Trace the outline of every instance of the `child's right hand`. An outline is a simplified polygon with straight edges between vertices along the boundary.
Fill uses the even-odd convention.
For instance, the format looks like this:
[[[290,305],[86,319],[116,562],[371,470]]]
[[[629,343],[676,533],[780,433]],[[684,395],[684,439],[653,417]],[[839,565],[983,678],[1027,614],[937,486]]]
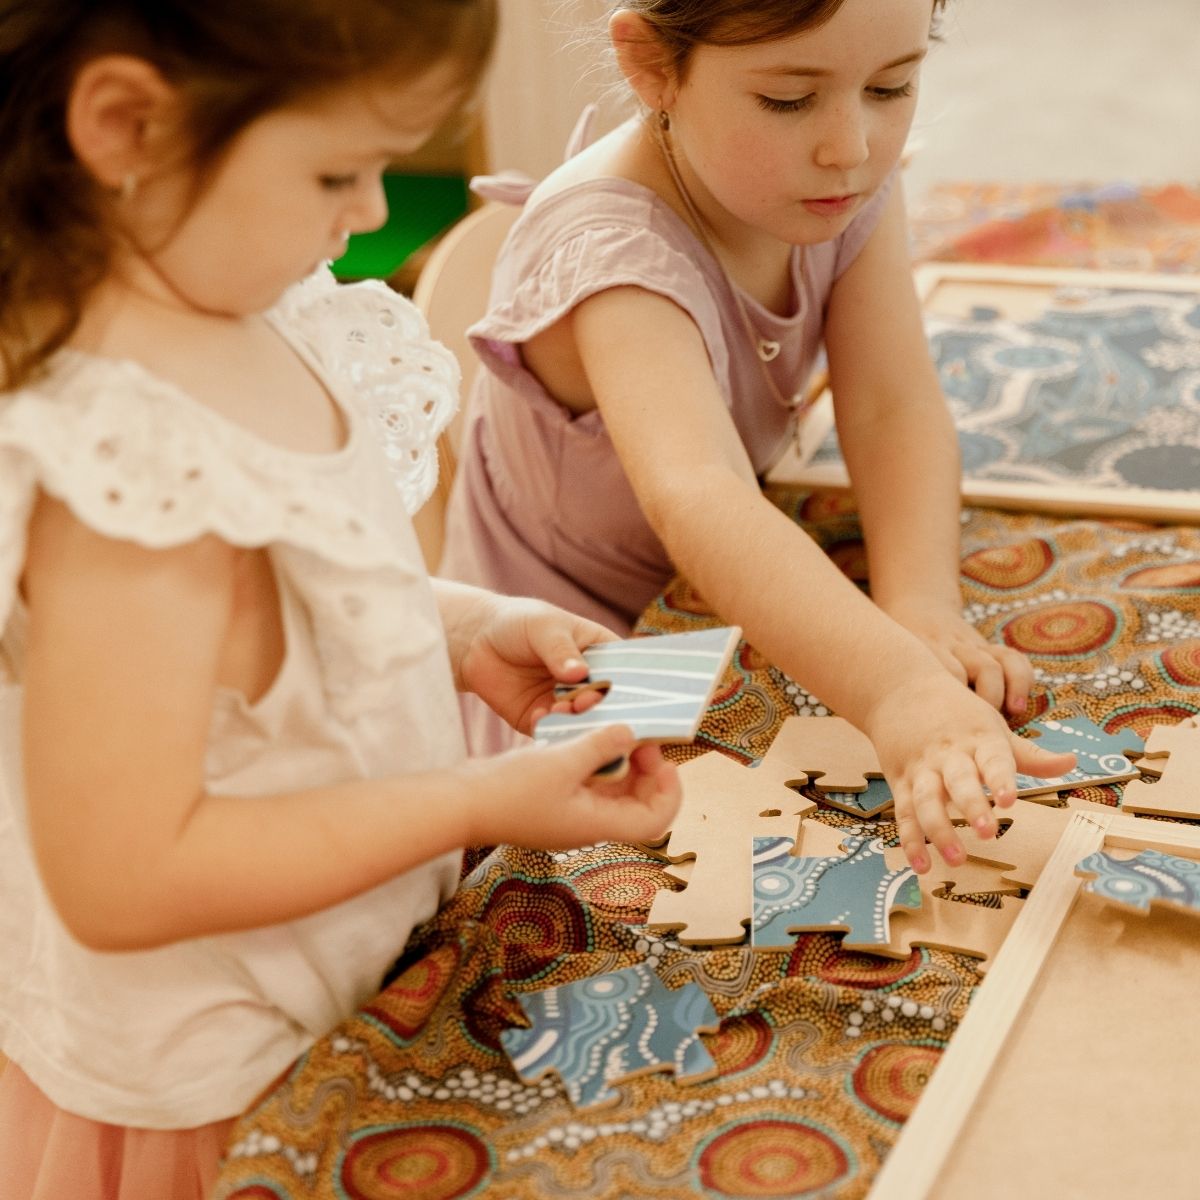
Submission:
[[[471,783],[472,803],[467,844],[486,845],[506,844],[544,849],[571,849],[604,841],[651,842],[661,839],[680,807],[681,791],[677,770],[655,745],[636,746],[631,730],[624,726],[600,729],[566,742],[549,745],[534,743],[492,758],[470,760],[466,767],[479,781]],[[611,783],[591,779],[598,768],[622,756],[629,756],[630,769],[622,779]]]
[[[967,856],[946,807],[951,804],[980,837],[993,837],[999,828],[993,808],[1010,807],[1016,800],[1016,771],[1044,778],[1065,774],[1075,766],[1075,755],[1045,751],[1033,741],[1012,733],[998,710],[946,674],[917,680],[911,688],[883,697],[863,724],[893,793],[900,844],[910,864],[920,874],[932,866],[926,843],[931,842],[948,866],[959,866]]]

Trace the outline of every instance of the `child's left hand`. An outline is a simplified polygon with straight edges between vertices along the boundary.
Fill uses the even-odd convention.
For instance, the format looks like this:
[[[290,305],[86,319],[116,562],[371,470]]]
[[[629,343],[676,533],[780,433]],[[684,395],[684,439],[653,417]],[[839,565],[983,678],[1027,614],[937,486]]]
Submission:
[[[537,719],[565,702],[556,700],[553,687],[560,683],[576,684],[586,679],[589,672],[581,651],[594,644],[615,639],[613,633],[598,624],[541,601],[499,597],[480,612],[457,664],[461,688],[475,693],[514,728],[529,735]],[[587,691],[568,703],[578,711],[599,699],[599,692]]]
[[[1021,653],[1004,644],[990,643],[956,611],[914,604],[902,607],[889,606],[888,614],[926,644],[952,675],[969,686],[992,706],[1014,717],[1021,717],[1026,711],[1033,680],[1033,669],[1028,659]]]

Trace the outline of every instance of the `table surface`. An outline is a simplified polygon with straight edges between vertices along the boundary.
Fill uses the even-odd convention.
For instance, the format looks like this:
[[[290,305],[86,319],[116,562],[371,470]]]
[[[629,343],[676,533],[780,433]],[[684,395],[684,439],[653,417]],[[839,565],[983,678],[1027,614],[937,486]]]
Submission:
[[[613,844],[558,855],[501,847],[476,864],[455,898],[413,942],[390,985],[368,1007],[316,1045],[278,1090],[238,1124],[215,1200],[531,1198],[864,1197],[981,978],[970,958],[923,948],[902,961],[843,950],[836,935],[807,933],[786,950],[754,952],[743,946],[696,952],[641,928],[657,890],[677,887],[654,857],[638,847]],[[974,510],[964,514],[962,584],[967,613],[983,633],[1026,651],[1039,672],[1033,718],[1083,713],[1110,731],[1171,723],[1200,712],[1200,529]],[[517,1080],[498,1040],[502,1029],[523,1023],[515,995],[640,963],[650,962],[668,985],[701,984],[722,1020],[719,1031],[703,1039],[719,1068],[713,1080],[680,1087],[669,1075],[646,1075],[620,1086],[617,1102],[598,1111],[576,1112],[554,1076],[530,1085]],[[1200,191],[1179,187],[1147,190],[943,185],[914,211],[914,251],[920,258],[1200,271]],[[720,689],[692,753],[718,749],[746,761],[764,754],[785,716],[821,711],[817,701],[743,643]],[[861,534],[851,500],[774,487],[769,497],[813,536],[851,577],[865,584]],[[685,580],[675,580],[643,615],[639,633],[679,632],[721,623]],[[1119,787],[1073,793],[1117,805]],[[839,826],[855,820],[824,809],[817,819]]]

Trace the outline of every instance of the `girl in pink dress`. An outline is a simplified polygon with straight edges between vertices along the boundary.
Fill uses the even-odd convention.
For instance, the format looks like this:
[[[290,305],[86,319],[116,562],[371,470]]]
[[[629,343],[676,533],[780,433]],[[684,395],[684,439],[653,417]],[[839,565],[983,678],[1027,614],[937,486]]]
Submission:
[[[585,676],[581,650],[607,632],[551,606],[428,579],[410,517],[435,484],[436,439],[457,405],[458,368],[410,303],[381,285],[339,287],[321,264],[386,217],[381,178],[386,163],[417,148],[469,93],[493,36],[492,0],[156,0],[151,4],[0,0],[0,1051],[0,1194],[7,1200],[199,1200],[212,1188],[229,1125],[304,1052],[373,995],[410,934],[458,885],[462,846],[504,842],[552,848],[661,835],[679,802],[675,772],[651,747],[633,751],[633,772],[622,784],[588,785],[597,767],[631,748],[627,729],[479,763],[467,760],[455,692],[472,690],[521,730],[554,701],[553,683]]]
[[[959,463],[956,438],[928,355],[911,275],[897,167],[913,115],[919,74],[940,0],[629,0],[614,11],[608,27],[619,67],[640,105],[640,114],[569,160],[529,194],[496,268],[491,309],[471,333],[483,363],[449,515],[444,574],[508,592],[549,598],[623,632],[677,569],[767,657],[870,736],[893,789],[902,845],[917,871],[929,869],[928,838],[950,864],[964,857],[946,809],[951,802],[985,837],[997,829],[992,806],[1012,803],[1015,771],[1055,772],[1062,763],[1011,734],[999,710],[1024,711],[1033,674],[1023,655],[986,641],[963,619],[958,581]],[[827,355],[842,447],[863,521],[874,602],[863,596],[804,533],[763,497],[758,481],[794,432],[821,347]]]

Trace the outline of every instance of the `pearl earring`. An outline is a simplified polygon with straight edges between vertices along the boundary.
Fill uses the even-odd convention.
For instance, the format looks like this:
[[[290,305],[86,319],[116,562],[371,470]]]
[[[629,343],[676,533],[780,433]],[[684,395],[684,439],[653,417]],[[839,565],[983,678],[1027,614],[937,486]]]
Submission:
[[[659,108],[657,117],[660,130],[664,133],[669,132],[670,128],[670,114],[664,109]]]

